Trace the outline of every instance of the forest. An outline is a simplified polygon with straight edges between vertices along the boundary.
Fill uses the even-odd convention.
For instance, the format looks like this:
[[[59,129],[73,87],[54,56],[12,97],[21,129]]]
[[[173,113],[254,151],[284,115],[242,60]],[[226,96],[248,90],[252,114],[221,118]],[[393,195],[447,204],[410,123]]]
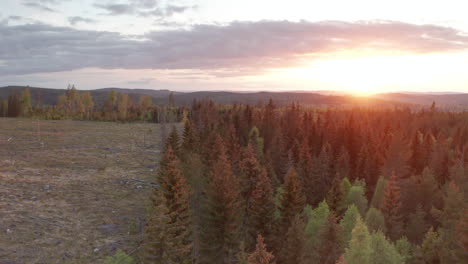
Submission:
[[[155,180],[160,185],[154,191],[145,231],[145,239],[139,256],[142,263],[221,263],[257,264],[354,263],[466,263],[468,259],[468,210],[466,200],[467,187],[468,114],[439,111],[434,103],[430,108],[415,112],[405,109],[378,110],[357,108],[349,110],[308,108],[295,104],[285,107],[276,107],[273,101],[262,107],[243,105],[217,105],[210,101],[198,101],[193,103],[181,132],[174,128],[165,141],[164,153]]]
[[[351,108],[311,107],[300,104],[278,105],[271,99],[267,104],[217,104],[210,100],[194,100],[191,106],[176,106],[170,93],[167,106],[154,106],[151,97],[142,95],[136,102],[127,94],[110,91],[104,104],[95,104],[91,95],[69,87],[64,95],[59,96],[57,105],[42,105],[38,98],[33,105],[29,90],[11,94],[1,104],[1,116],[46,119],[68,119],[102,121],[173,123],[172,131],[161,133],[163,155],[153,177],[156,188],[148,199],[149,207],[145,223],[143,240],[136,254],[130,257],[120,250],[107,263],[200,263],[239,264],[380,263],[466,263],[468,259],[468,211],[466,195],[468,188],[468,112],[439,110],[436,104],[417,110],[402,106],[389,108],[355,107]]]

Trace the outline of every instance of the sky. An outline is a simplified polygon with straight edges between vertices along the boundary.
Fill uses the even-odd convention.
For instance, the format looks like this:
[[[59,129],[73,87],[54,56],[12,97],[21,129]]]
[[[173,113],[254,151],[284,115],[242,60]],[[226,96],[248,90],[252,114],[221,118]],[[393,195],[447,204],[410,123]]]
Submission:
[[[397,91],[424,92],[468,92],[468,15],[468,0],[397,0],[387,1],[365,0],[290,0],[286,1],[258,0],[0,0],[0,86],[13,85],[28,85],[37,87],[64,88],[70,83],[83,90],[110,87],[158,89],[168,89],[177,91],[212,90],[253,91],[321,90],[342,91],[360,95]]]

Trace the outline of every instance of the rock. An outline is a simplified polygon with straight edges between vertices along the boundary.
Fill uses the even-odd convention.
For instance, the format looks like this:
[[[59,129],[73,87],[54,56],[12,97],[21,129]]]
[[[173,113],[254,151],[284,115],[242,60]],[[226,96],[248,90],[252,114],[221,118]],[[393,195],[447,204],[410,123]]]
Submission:
[[[95,253],[99,252],[100,249],[99,248],[95,248],[94,251]]]
[[[36,196],[32,196],[31,199],[32,200],[37,200],[37,197]]]
[[[136,185],[136,189],[142,189],[144,187],[141,185]]]
[[[49,186],[51,185],[44,185],[43,188],[44,191],[49,191],[51,187]]]
[[[8,229],[6,229],[6,233],[10,234],[11,232],[12,234],[12,230]]]

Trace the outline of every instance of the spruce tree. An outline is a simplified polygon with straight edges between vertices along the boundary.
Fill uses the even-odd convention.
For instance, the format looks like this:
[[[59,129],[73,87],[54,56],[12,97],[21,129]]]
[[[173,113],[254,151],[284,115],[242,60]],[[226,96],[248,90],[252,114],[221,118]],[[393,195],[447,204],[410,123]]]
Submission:
[[[406,235],[411,242],[416,244],[420,244],[429,227],[428,228],[428,224],[425,219],[426,215],[421,206],[421,205],[418,204],[415,211],[409,215],[407,224],[406,225]]]
[[[267,247],[264,242],[264,238],[260,235],[258,235],[257,238],[256,248],[254,252],[249,256],[248,260],[248,264],[275,264],[274,259],[274,257],[272,253],[267,251]]]
[[[344,250],[344,240],[341,226],[337,224],[337,220],[334,214],[330,213],[326,221],[322,226],[318,232],[316,239],[317,242],[313,245],[313,257],[309,263],[335,264],[339,257],[343,254]]]
[[[400,189],[397,177],[393,172],[385,187],[384,200],[382,211],[384,215],[386,223],[387,228],[387,232],[389,236],[392,240],[397,240],[402,234],[403,224],[401,214],[401,208]]]
[[[241,233],[242,215],[243,211],[240,193],[240,186],[238,180],[233,174],[230,162],[228,161],[222,140],[219,144],[219,154],[213,162],[213,166],[211,170],[211,176],[207,193],[207,204],[204,236],[203,241],[203,263],[217,263],[221,264],[230,263],[234,260],[237,252],[239,248],[239,244],[242,239]]]
[[[359,211],[355,205],[351,205],[346,211],[343,217],[340,222],[340,226],[344,229],[343,230],[345,245],[349,245],[348,244],[351,239],[352,231],[354,228],[358,217],[360,217]]]
[[[251,240],[255,241],[255,235],[256,233],[264,237],[268,244],[273,244],[274,239],[275,213],[276,208],[273,197],[273,191],[270,180],[267,175],[266,170],[262,170],[258,176],[258,180],[252,192],[248,209],[249,219],[249,225],[248,229]]]
[[[301,218],[299,213],[293,218],[290,226],[286,233],[286,235],[278,256],[279,263],[286,264],[304,264],[306,260],[306,237],[304,232],[305,224]]]
[[[168,210],[169,221],[168,228],[168,239],[171,243],[173,248],[173,254],[171,258],[178,263],[190,263],[192,256],[192,236],[191,228],[192,224],[191,219],[191,214],[189,206],[189,202],[190,188],[181,172],[179,168],[179,162],[172,149],[171,145],[168,145],[163,159],[164,165],[160,167],[158,180],[166,202],[166,206]]]
[[[371,261],[372,248],[371,247],[371,237],[369,233],[367,228],[361,218],[360,215],[357,219],[356,224],[352,231],[351,240],[350,240],[348,248],[346,248],[344,256],[345,262],[347,264],[374,264]]]
[[[365,221],[366,225],[368,228],[370,232],[375,232],[379,231],[386,232],[386,229],[385,220],[383,215],[378,209],[371,207],[366,214]]]
[[[286,175],[285,180],[283,187],[284,192],[281,197],[281,204],[279,209],[280,213],[281,221],[279,231],[283,234],[285,234],[290,226],[292,221],[294,217],[302,211],[306,203],[306,199],[303,191],[302,186],[295,169],[291,167]]]
[[[387,240],[384,234],[380,231],[372,234],[371,237],[371,248],[370,263],[389,264],[398,264],[403,263],[404,259],[402,257],[391,242]]]

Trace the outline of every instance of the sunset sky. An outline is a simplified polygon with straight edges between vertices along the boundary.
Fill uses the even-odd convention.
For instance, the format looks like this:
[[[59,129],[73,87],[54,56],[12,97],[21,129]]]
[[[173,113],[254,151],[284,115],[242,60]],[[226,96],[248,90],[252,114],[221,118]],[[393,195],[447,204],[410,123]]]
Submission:
[[[468,0],[397,0],[387,1],[365,0],[294,0],[282,1],[260,0],[58,0],[0,0],[0,85],[25,85],[55,88],[65,88],[69,82],[81,89],[89,89],[109,87],[163,89],[184,91],[203,90],[232,90],[236,91],[265,90],[335,90],[363,94],[392,91],[468,92]]]

